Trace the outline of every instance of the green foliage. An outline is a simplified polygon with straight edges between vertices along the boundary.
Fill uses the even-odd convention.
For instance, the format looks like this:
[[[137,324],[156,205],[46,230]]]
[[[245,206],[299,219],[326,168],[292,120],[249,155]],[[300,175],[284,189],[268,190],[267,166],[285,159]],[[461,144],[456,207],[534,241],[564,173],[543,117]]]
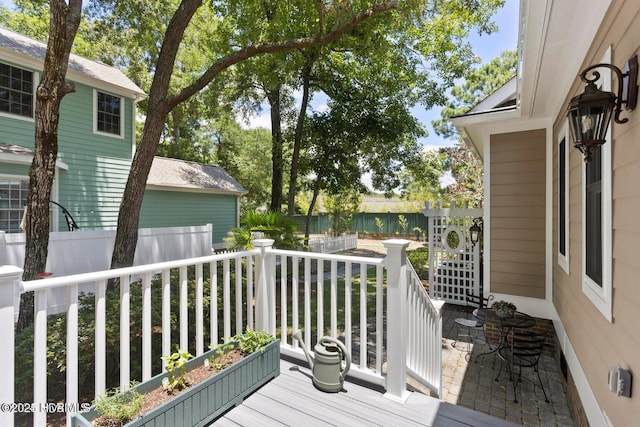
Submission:
[[[251,248],[251,242],[252,236],[259,235],[274,240],[274,247],[284,249],[302,249],[301,239],[295,235],[297,225],[295,221],[280,213],[271,212],[263,213],[252,211],[247,211],[240,220],[242,228],[233,228],[225,240],[225,241],[230,248],[237,249]]]
[[[428,279],[429,269],[429,265],[428,248],[424,247],[413,250],[407,251],[407,256],[409,259],[416,272],[421,279]]]
[[[348,231],[351,229],[353,219],[353,215],[359,212],[362,199],[362,195],[356,191],[347,189],[326,197],[324,203],[331,220],[331,229],[336,236]]]
[[[517,50],[504,52],[498,57],[468,73],[463,84],[451,88],[451,95],[449,103],[441,111],[442,119],[433,121],[432,123],[437,134],[446,138],[458,138],[457,132],[450,120],[451,117],[463,114],[501,87],[515,76],[517,65]]]
[[[405,234],[407,233],[408,223],[408,222],[407,218],[403,215],[399,215],[398,218],[398,223],[401,229],[402,229],[402,233]]]
[[[131,388],[123,392],[116,388],[96,398],[93,402],[93,404],[100,415],[113,422],[123,424],[131,420],[141,408],[144,398],[144,396],[132,388],[136,383],[132,383]]]
[[[163,379],[163,387],[167,392],[171,393],[175,390],[181,390],[187,387],[187,383],[185,378],[187,361],[194,357],[187,350],[178,349],[177,351],[168,356],[162,356],[161,358],[167,362],[166,369],[169,375],[168,377]]]
[[[209,359],[210,365],[214,367],[218,371],[222,370],[223,368],[227,366],[230,361],[229,353],[235,346],[233,342],[228,341],[224,343],[217,346],[215,350],[213,355]]]
[[[375,217],[375,222],[378,233],[382,234],[384,229],[384,223],[381,218],[377,217]]]
[[[231,338],[230,341],[236,342],[244,355],[248,355],[254,352],[259,351],[264,352],[265,346],[274,341],[274,337],[266,331],[255,331],[247,327],[246,332],[242,334],[238,334]]]

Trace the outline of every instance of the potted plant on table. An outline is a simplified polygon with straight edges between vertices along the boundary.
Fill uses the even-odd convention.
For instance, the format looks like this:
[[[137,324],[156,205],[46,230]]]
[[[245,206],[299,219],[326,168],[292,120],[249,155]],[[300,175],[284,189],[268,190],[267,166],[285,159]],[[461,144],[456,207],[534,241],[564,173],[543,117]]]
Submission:
[[[173,418],[184,420],[184,425],[193,426],[202,426],[207,425],[224,412],[241,402],[247,396],[271,379],[279,375],[280,365],[280,342],[264,331],[254,331],[247,329],[246,333],[237,335],[219,346],[193,359],[187,351],[181,350],[164,358],[168,362],[166,371],[132,388],[128,396],[144,395],[144,398],[165,394],[170,396],[167,400],[149,408],[146,399],[140,412],[136,413],[128,420],[118,417],[115,424],[104,425],[124,425],[128,427],[156,425],[157,420]],[[111,393],[106,397],[98,397],[88,412],[72,414],[72,426],[92,427],[99,417],[106,415],[100,408],[111,407],[119,414],[118,408],[123,400],[120,393]],[[198,408],[198,411],[183,412],[185,408]],[[188,379],[205,376],[204,381]],[[99,407],[95,404],[99,402],[103,404]],[[232,357],[231,352],[239,354]],[[202,370],[209,372],[203,375]]]
[[[500,300],[492,304],[492,308],[496,313],[498,317],[506,318],[514,316],[517,309],[516,305],[508,301]]]

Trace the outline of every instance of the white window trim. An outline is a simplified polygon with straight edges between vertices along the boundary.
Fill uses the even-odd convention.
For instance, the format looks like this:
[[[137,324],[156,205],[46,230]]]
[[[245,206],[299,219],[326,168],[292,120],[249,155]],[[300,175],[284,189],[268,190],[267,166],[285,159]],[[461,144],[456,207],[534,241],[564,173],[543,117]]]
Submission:
[[[586,186],[586,167],[583,161],[582,170],[582,183],[581,187],[582,201],[582,291],[608,321],[612,322],[612,172],[611,168],[612,160],[611,150],[612,142],[610,124],[606,138],[606,143],[600,147],[602,158],[602,228],[603,232],[602,239],[602,287],[595,283],[586,273],[586,202],[585,198]],[[611,71],[607,68],[599,68],[598,70],[601,74],[602,90],[611,92]],[[609,47],[601,59],[600,63],[611,63],[611,47]]]
[[[50,204],[49,210],[52,214],[52,221],[50,225],[51,229],[51,232],[59,232],[59,209],[52,209],[52,206]],[[58,202],[59,198],[59,192],[58,179],[54,177],[52,187],[50,200]],[[29,181],[29,176],[27,175],[0,174],[0,178],[5,179],[20,180],[24,180]]]
[[[39,72],[31,70],[27,68],[19,66],[13,65],[11,63],[3,62],[6,64],[14,68],[18,68],[32,72],[33,80],[33,84],[32,88],[33,92],[33,117],[28,117],[17,114],[8,113],[0,110],[0,116],[13,119],[20,120],[33,123],[35,122],[35,114],[36,94],[36,90],[38,85],[40,81],[40,76]]]
[[[93,89],[93,133],[99,135],[111,137],[113,138],[124,139],[125,135],[124,129],[125,113],[125,99],[121,96],[102,90],[97,89]],[[121,118],[120,123],[120,134],[118,135],[106,132],[99,131],[97,125],[98,127],[98,115],[97,102],[98,92],[99,92],[120,98],[120,114]]]
[[[570,173],[569,169],[570,139],[568,128],[568,123],[566,119],[560,130],[557,143],[560,151],[560,143],[564,140],[565,161],[564,168],[565,180],[564,182],[565,186],[564,190],[565,196],[565,221],[564,228],[565,250],[565,254],[561,253],[559,244],[560,238],[560,234],[558,236],[558,265],[568,274],[570,274],[569,260],[570,248],[570,214],[569,210],[570,206],[569,199],[570,199],[569,194],[570,185],[569,181]],[[560,219],[558,214],[558,233],[560,233],[560,225],[559,223]],[[558,163],[558,173],[561,171],[560,164]],[[558,161],[560,163],[560,157],[558,154]],[[558,185],[560,185],[560,180],[558,177]]]

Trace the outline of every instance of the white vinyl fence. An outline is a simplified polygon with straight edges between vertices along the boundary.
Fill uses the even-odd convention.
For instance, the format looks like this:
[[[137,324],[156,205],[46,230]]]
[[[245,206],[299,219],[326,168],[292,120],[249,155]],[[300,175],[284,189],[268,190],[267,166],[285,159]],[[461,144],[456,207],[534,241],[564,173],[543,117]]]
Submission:
[[[72,232],[51,232],[50,236],[46,269],[53,277],[57,277],[108,270],[110,266],[116,230],[79,230]],[[201,257],[211,254],[212,225],[193,226],[139,229],[134,265],[143,265],[187,258]],[[22,267],[24,263],[25,243],[26,235],[22,233],[7,233],[0,231],[0,265],[12,265]],[[50,313],[57,313],[64,310],[66,295],[62,289],[53,289],[49,294],[48,302]],[[87,291],[82,286],[79,291]]]
[[[346,234],[339,236],[331,236],[326,233],[323,234],[309,235],[308,247],[312,252],[321,253],[335,253],[357,248],[358,244],[358,234]]]

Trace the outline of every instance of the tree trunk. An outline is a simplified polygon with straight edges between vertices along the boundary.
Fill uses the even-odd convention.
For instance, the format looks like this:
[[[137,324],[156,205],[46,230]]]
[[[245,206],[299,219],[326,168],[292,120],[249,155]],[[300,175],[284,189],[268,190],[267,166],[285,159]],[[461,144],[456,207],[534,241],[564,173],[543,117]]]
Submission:
[[[283,199],[283,138],[281,124],[280,85],[275,89],[267,92],[267,98],[270,105],[271,113],[272,137],[272,189],[270,211],[275,212],[281,212]]]
[[[308,209],[305,228],[305,241],[308,242],[310,234],[310,225],[312,214],[320,192],[321,182],[321,177],[317,175],[314,185],[314,189],[313,196]]]
[[[80,22],[82,4],[81,0],[70,0],[68,7],[65,1],[56,0],[50,2],[50,22],[49,37],[41,80],[36,91],[35,122],[35,147],[34,156],[29,172],[29,187],[27,202],[25,259],[22,280],[32,280],[45,271],[48,252],[50,222],[49,221],[49,205],[55,170],[58,147],[58,132],[60,104],[65,95],[76,90],[73,84],[65,82],[70,51]],[[21,330],[33,323],[34,315],[34,293],[21,294],[21,302],[17,330]]]
[[[119,210],[119,215],[111,265],[111,269],[132,266],[137,243],[139,219],[146,183],[155,154],[158,147],[166,116],[167,116],[166,105],[159,105],[155,108],[150,108],[145,123],[140,142],[135,153]]]
[[[290,174],[289,185],[288,200],[287,204],[288,208],[288,217],[292,218],[295,214],[295,199],[297,191],[297,187],[298,165],[300,154],[305,117],[310,95],[309,91],[310,83],[310,76],[313,64],[319,55],[317,53],[310,56],[302,72],[303,88],[303,94],[295,132]]]

